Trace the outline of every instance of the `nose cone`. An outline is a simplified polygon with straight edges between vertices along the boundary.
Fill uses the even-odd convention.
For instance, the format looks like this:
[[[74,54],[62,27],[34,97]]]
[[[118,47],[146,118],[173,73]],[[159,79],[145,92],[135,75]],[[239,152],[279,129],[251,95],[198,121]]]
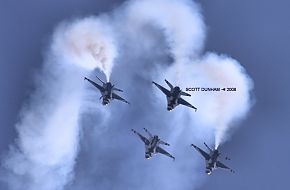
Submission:
[[[211,174],[211,170],[206,170],[206,172],[205,170],[206,174],[210,175]]]
[[[110,102],[109,101],[103,100],[102,104],[105,105],[106,105]]]
[[[145,158],[148,159],[150,158],[150,155],[149,154],[145,154]]]

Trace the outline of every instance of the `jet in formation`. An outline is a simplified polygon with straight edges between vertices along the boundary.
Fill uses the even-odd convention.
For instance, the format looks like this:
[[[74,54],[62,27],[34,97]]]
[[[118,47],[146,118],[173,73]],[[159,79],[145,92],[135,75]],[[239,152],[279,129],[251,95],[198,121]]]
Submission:
[[[147,134],[148,134],[149,138],[147,138],[143,136],[139,133],[132,129],[133,132],[138,135],[140,139],[144,142],[145,146],[145,158],[147,159],[151,158],[154,154],[160,153],[165,155],[175,160],[175,157],[174,157],[166,151],[159,146],[161,145],[165,145],[170,146],[169,144],[163,141],[156,135],[153,136],[145,127],[144,129]]]
[[[101,92],[101,96],[100,99],[102,99],[102,103],[103,105],[107,105],[111,100],[116,99],[124,102],[128,104],[130,103],[124,99],[123,98],[119,96],[115,93],[113,92],[116,91],[123,92],[122,90],[117,88],[109,82],[106,83],[104,82],[96,76],[98,80],[103,84],[101,85],[100,85],[89,79],[85,77],[84,80],[86,80],[92,84],[94,86]]]
[[[208,147],[208,146],[205,142],[204,144],[207,148],[209,151],[209,153],[208,153],[204,151],[200,148],[191,143],[191,147],[192,146],[204,157],[206,164],[206,168],[205,172],[209,175],[211,174],[213,170],[219,168],[228,170],[233,173],[235,171],[225,165],[219,161],[218,162],[218,157],[222,154],[217,150],[219,149],[214,149],[214,150]],[[231,160],[227,157],[225,157],[226,160]]]
[[[183,96],[191,96],[191,95],[187,93],[182,91],[179,86],[172,87],[174,86],[165,79],[165,81],[170,88],[170,90],[167,89],[153,81],[151,82],[154,84],[166,95],[167,101],[167,110],[170,111],[176,107],[177,105],[181,104],[189,107],[195,109],[195,111],[198,109],[186,101],[182,98],[180,97]]]

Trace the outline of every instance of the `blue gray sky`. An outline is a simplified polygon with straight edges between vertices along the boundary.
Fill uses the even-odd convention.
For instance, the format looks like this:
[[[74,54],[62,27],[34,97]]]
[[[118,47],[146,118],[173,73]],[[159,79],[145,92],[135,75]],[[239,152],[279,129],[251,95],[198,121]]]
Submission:
[[[234,1],[225,0],[221,1],[199,1],[207,28],[207,37],[204,51],[213,51],[230,55],[240,62],[254,81],[255,87],[254,95],[256,102],[249,115],[234,132],[230,140],[225,143],[221,149],[233,158],[229,164],[237,170],[235,175],[221,171],[217,171],[211,176],[202,179],[199,189],[286,189],[289,165],[285,164],[290,158],[290,153],[287,149],[290,137],[289,120],[290,103],[288,99],[290,94],[289,85],[290,75],[286,72],[290,70],[289,59],[289,46],[290,24],[288,20],[290,12],[286,8],[290,6],[288,1]],[[44,59],[44,54],[55,26],[63,20],[108,12],[121,5],[123,1],[77,1],[51,1],[47,2],[31,1],[27,2],[5,1],[1,2],[0,11],[0,18],[1,28],[0,33],[1,91],[0,123],[1,128],[0,149],[2,157],[8,152],[9,145],[13,143],[16,137],[15,124],[19,118],[19,111],[34,90],[34,77],[41,67]],[[115,189],[127,187],[118,176],[112,174],[130,172],[130,168],[125,168],[120,164],[126,155],[118,155],[102,150],[102,156],[90,153],[92,149],[98,150],[100,142],[89,137],[89,132],[84,129],[82,142],[75,169],[76,176],[72,183],[68,185],[66,189],[94,189],[99,185],[106,189]],[[115,138],[112,142],[118,144],[124,136],[130,138],[126,130],[117,131],[116,129],[105,133],[104,138]],[[116,68],[111,80],[117,81],[124,71]],[[118,127],[133,123],[137,125],[147,125],[132,117],[132,121],[126,121]],[[101,165],[108,165],[102,176],[92,168],[97,168]],[[146,113],[150,112],[145,109],[142,113],[149,123],[154,123],[154,118]],[[193,151],[185,156],[192,156],[194,160],[198,160],[197,153]],[[137,102],[136,108],[131,108],[127,114],[134,114],[139,106]],[[106,185],[106,180],[101,179],[111,177],[110,183],[117,186]],[[135,146],[135,138],[128,140],[129,146]],[[0,189],[7,189],[5,182],[1,182]],[[142,88],[130,91],[127,93],[142,92]],[[153,168],[147,162],[141,167]],[[140,82],[144,82],[143,78],[133,78]],[[87,176],[97,180],[86,181]],[[112,105],[113,112],[117,110],[116,105]],[[126,89],[126,84],[118,83]],[[144,61],[153,61],[148,54],[148,60]],[[132,62],[138,59],[133,57]],[[122,120],[117,118],[114,122]],[[200,157],[199,163],[203,164]],[[193,180],[192,183],[200,183]],[[157,161],[152,163],[161,164]],[[132,68],[137,70],[141,68]],[[166,167],[167,163],[162,167]]]

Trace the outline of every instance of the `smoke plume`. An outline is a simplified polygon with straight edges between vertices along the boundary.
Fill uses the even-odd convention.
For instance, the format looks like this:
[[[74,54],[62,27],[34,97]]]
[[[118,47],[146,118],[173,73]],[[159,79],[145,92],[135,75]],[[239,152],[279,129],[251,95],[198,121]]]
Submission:
[[[250,95],[253,85],[242,66],[235,60],[227,56],[210,53],[202,55],[202,51],[206,32],[199,6],[190,0],[133,0],[127,2],[110,15],[80,19],[63,23],[56,29],[42,73],[38,78],[37,89],[30,102],[23,110],[17,126],[19,137],[4,163],[10,174],[6,176],[13,189],[27,189],[60,190],[65,188],[74,190],[97,189],[194,189],[201,183],[204,166],[192,154],[189,144],[206,141],[217,146],[228,139],[230,129],[237,126],[237,122],[244,118],[251,106]],[[169,113],[166,109],[166,100],[164,95],[151,84],[152,80],[164,85],[165,78],[175,85],[179,85],[184,91],[186,87],[235,87],[237,92],[193,92],[191,97],[184,98],[199,109],[196,113],[188,107],[179,106]],[[84,88],[83,76],[91,73],[95,69],[103,72],[109,80],[124,91],[122,95],[131,102],[131,107],[114,100],[107,106],[100,106],[97,101],[96,90],[92,86]],[[164,156],[159,155],[149,161],[144,159],[144,146],[140,140],[130,132],[131,127],[141,132],[143,127],[148,128],[152,133],[157,134],[165,141],[169,142],[172,146],[165,148],[177,158],[174,163]],[[80,141],[80,154],[76,160]],[[75,180],[70,183],[74,175],[75,168]]]
[[[84,101],[83,97],[91,96],[85,93],[83,76],[97,67],[106,74],[108,81],[111,72],[113,61],[116,55],[116,49],[108,28],[96,18],[91,17],[84,19],[62,24],[56,29],[42,70],[36,78],[36,89],[31,96],[31,100],[24,107],[21,112],[19,121],[16,125],[19,137],[16,141],[15,145],[11,146],[8,156],[4,161],[4,165],[7,170],[7,175],[6,177],[11,189],[48,190],[56,190],[61,189],[73,178],[73,170],[78,149],[80,132],[80,116],[82,112]],[[94,105],[94,101],[89,103]]]
[[[176,75],[175,79],[179,84],[181,75],[180,70],[180,64],[184,62],[197,57],[202,50],[205,36],[205,28],[202,17],[199,11],[199,7],[191,1],[183,0],[179,1],[173,0],[174,1],[161,0],[157,1],[151,0],[146,1],[131,1],[128,6],[126,12],[128,19],[131,24],[135,25],[143,26],[147,24],[153,25],[162,30],[166,38],[166,42],[168,43],[170,54],[173,58],[175,63]]]
[[[221,90],[219,92],[209,91],[196,91],[191,93],[194,98],[190,99],[190,102],[198,107],[198,111],[195,117],[203,123],[200,127],[204,127],[206,126],[213,129],[215,134],[215,146],[216,148],[222,143],[228,139],[229,135],[230,129],[238,126],[240,120],[244,118],[248,112],[252,104],[251,99],[251,92],[253,88],[253,84],[252,81],[246,73],[244,68],[235,60],[225,55],[218,55],[214,53],[208,53],[201,58],[188,63],[184,62],[181,68],[183,75],[182,85],[184,88],[189,87],[212,88],[226,88],[225,91]],[[174,72],[175,69],[173,65],[165,75],[174,78],[175,73]],[[227,91],[227,88],[235,88],[237,91]]]
[[[89,18],[81,19],[77,20],[72,23],[65,23],[60,26],[53,39],[54,39],[53,49],[66,60],[68,60],[76,65],[80,65],[86,69],[91,70],[97,68],[104,72],[108,81],[109,81],[113,66],[114,61],[117,56],[117,51],[116,44],[111,27],[107,22],[106,17],[102,17],[98,18],[94,17],[87,17]]]

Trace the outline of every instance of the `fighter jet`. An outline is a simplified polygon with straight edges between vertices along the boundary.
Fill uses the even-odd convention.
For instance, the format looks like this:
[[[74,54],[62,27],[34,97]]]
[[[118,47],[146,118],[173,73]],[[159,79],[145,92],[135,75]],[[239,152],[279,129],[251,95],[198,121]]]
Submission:
[[[181,99],[182,94],[184,96],[191,96],[191,95],[187,93],[182,91],[178,86],[173,87],[172,83],[171,85],[165,78],[165,81],[170,88],[170,90],[168,90],[160,85],[153,81],[151,82],[154,84],[166,95],[167,101],[167,110],[170,111],[176,107],[177,105],[181,104],[189,107],[195,109],[196,112],[197,108],[193,106],[182,98]]]
[[[143,136],[139,133],[132,129],[133,132],[138,135],[140,139],[144,142],[145,146],[145,157],[146,159],[150,159],[154,154],[160,153],[165,155],[175,160],[175,157],[174,157],[166,151],[159,146],[160,145],[165,145],[170,146],[169,144],[163,141],[156,135],[153,136],[146,128],[143,128],[147,134],[148,134],[149,138],[147,138]]]
[[[207,148],[209,151],[209,153],[207,153],[198,147],[193,144],[190,144],[204,157],[206,164],[206,168],[205,172],[209,175],[211,174],[214,169],[220,168],[228,170],[233,173],[235,171],[225,165],[219,161],[218,162],[218,157],[222,154],[217,150],[219,149],[212,150],[214,149],[209,148],[205,142],[204,144]],[[230,160],[230,158],[226,157],[225,158],[226,160]]]
[[[102,99],[102,103],[103,105],[107,105],[110,101],[111,100],[116,99],[124,102],[128,104],[130,103],[124,99],[116,94],[115,95],[114,91],[118,91],[123,92],[122,90],[115,87],[109,82],[106,83],[104,82],[96,76],[98,80],[102,83],[102,86],[89,79],[85,77],[85,78],[83,79],[88,81],[94,86],[101,92],[101,96],[100,99]]]

